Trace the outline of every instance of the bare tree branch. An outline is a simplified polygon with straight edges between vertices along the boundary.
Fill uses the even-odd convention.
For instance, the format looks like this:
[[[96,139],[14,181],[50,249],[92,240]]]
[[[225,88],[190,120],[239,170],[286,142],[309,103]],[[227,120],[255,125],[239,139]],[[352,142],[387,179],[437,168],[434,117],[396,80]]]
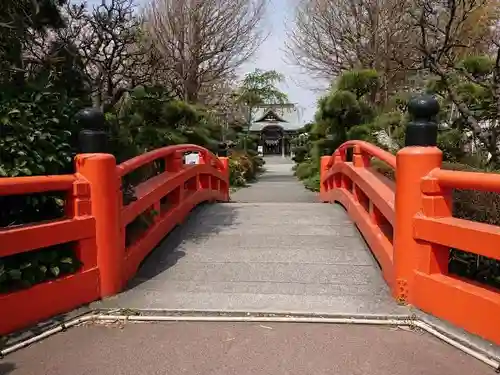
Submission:
[[[358,67],[375,69],[384,73],[385,82],[382,83],[382,101],[405,77],[404,70],[413,68],[416,53],[411,47],[414,43],[414,37],[408,27],[407,9],[412,4],[408,1],[386,0],[303,0],[296,9],[295,26],[289,33],[290,42],[286,45],[292,61],[317,76],[330,79],[337,76],[344,70]]]
[[[251,57],[264,39],[260,25],[265,11],[265,0],[152,0],[146,13],[146,28],[153,44],[158,50],[174,90],[184,100],[195,103],[198,99],[198,92],[206,86],[220,81],[231,76],[237,68]]]
[[[86,73],[92,83],[93,93],[94,105],[101,106],[113,99],[118,91],[150,81],[153,70],[158,68],[150,58],[151,54],[142,43],[142,21],[137,15],[137,7],[133,0],[105,0],[91,10],[87,9],[84,4],[77,5],[71,4],[65,8],[67,27],[58,31],[58,38],[76,46],[83,59]]]
[[[430,71],[438,77],[449,98],[456,106],[466,125],[485,146],[492,156],[493,161],[497,162],[498,156],[498,148],[496,142],[496,130],[492,127],[489,132],[484,132],[474,112],[461,97],[454,82],[458,73],[462,78],[491,91],[499,109],[500,109],[500,87],[495,85],[495,73],[493,73],[493,83],[479,80],[457,63],[465,57],[490,53],[492,44],[495,39],[495,27],[498,17],[498,8],[495,1],[489,0],[418,0],[416,6],[411,14],[415,24],[420,32],[418,47],[424,64]],[[500,54],[498,58],[496,67],[500,62]]]

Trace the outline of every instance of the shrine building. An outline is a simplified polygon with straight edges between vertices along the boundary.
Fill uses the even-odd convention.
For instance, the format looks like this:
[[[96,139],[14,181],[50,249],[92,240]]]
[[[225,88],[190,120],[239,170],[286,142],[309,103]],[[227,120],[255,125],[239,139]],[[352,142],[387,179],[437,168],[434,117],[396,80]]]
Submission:
[[[250,128],[250,132],[259,136],[259,141],[258,145],[262,147],[263,155],[278,155],[287,156],[291,155],[291,140],[298,135],[298,130],[303,126],[300,111],[295,105],[291,104],[269,104],[259,106],[255,115],[254,120]]]

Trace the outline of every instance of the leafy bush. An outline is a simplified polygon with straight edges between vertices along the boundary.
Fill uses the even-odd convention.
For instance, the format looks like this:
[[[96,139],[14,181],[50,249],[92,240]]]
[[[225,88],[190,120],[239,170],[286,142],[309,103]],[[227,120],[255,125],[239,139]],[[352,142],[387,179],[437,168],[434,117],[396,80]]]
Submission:
[[[71,173],[73,169],[73,158],[76,153],[75,136],[79,130],[73,120],[75,114],[86,102],[68,96],[61,92],[54,90],[50,85],[42,88],[27,85],[23,91],[3,89],[0,93],[0,148],[2,152],[0,163],[0,177],[12,177]],[[75,271],[81,266],[70,243],[1,258],[0,259],[0,293],[28,287]],[[59,192],[50,193],[0,197],[0,228],[59,218],[64,216],[64,196]]]
[[[257,176],[263,169],[264,161],[256,152],[252,151],[245,153],[242,151],[233,151],[229,157],[230,179],[230,185],[237,187],[245,186],[247,183],[255,180]]]
[[[248,159],[251,164],[251,168],[249,168],[245,176],[245,177],[249,182],[254,181],[257,177],[259,173],[263,172],[265,162],[263,158],[254,150],[248,150],[246,155]]]
[[[303,181],[305,187],[310,190],[315,191],[319,191],[320,185],[320,176],[318,163],[315,162],[311,159],[307,159],[301,163],[297,164],[295,170],[295,176]]]
[[[310,177],[320,170],[317,168],[314,162],[310,159],[296,165],[295,173],[296,177],[302,180],[306,179]]]
[[[320,175],[318,171],[317,173],[316,173],[304,180],[304,186],[308,189],[315,192],[319,192],[320,188]]]
[[[293,157],[293,161],[297,163],[302,163],[306,158],[308,154],[308,148],[305,146],[296,146],[298,147],[294,147],[293,150],[294,155]]]
[[[51,92],[33,91],[25,93],[21,96],[12,96],[0,94],[0,121],[2,125],[2,133],[0,139],[0,147],[2,151],[2,159],[0,167],[0,177],[12,177],[62,173],[71,171],[74,152],[70,144],[72,143],[71,118],[78,108],[72,100],[66,100],[57,93]]]
[[[346,71],[337,78],[335,83],[327,94],[319,99],[313,123],[308,125],[307,136],[301,139],[301,146],[295,148],[296,155],[294,159],[298,165],[295,173],[298,178],[302,180],[307,188],[315,191],[319,190],[319,167],[321,155],[330,155],[343,143],[349,139],[359,139],[374,140],[372,123],[376,117],[377,109],[371,98],[379,82],[379,75],[376,71],[369,69],[356,69],[350,71]]]
[[[10,292],[16,290],[30,287],[36,284],[76,272],[82,265],[71,248],[65,244],[63,245],[54,246],[49,249],[43,249],[1,258],[0,261],[0,293]]]
[[[21,93],[11,92],[0,92],[0,148],[2,155],[0,162],[0,177],[32,176],[37,175],[71,173],[73,169],[72,163],[73,157],[76,153],[74,135],[79,130],[74,127],[73,115],[83,106],[80,101],[69,98],[58,92],[39,90],[34,88]],[[61,198],[51,195],[44,195],[0,197],[0,227],[15,224],[21,224],[60,216],[63,210]]]
[[[230,178],[230,185],[236,187],[244,186],[248,183],[247,182],[244,176],[245,172],[245,169],[243,163],[237,158],[232,157],[234,158],[229,158]]]

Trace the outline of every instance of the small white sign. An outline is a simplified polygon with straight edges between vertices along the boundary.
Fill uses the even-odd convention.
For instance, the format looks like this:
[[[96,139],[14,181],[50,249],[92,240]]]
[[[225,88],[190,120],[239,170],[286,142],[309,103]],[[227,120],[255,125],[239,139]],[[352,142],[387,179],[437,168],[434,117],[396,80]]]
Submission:
[[[185,164],[191,165],[198,164],[199,164],[199,154],[197,153],[190,153],[192,154],[185,155]]]
[[[263,146],[259,145],[257,149],[259,155],[263,155]]]

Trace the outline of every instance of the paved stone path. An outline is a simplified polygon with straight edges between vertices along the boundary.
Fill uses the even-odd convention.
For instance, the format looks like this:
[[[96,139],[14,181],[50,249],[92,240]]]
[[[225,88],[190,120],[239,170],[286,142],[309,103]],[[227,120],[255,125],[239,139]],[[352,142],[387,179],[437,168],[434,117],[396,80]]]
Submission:
[[[267,160],[266,172],[258,182],[235,193],[232,197],[234,203],[207,205],[196,210],[185,224],[172,233],[147,260],[126,292],[99,303],[95,307],[140,309],[147,310],[186,310],[344,314],[408,314],[407,309],[396,304],[390,296],[376,263],[356,229],[340,206],[317,203],[315,194],[306,190],[292,175],[292,162],[278,158]]]
[[[0,374],[7,375],[198,375],[316,375],[456,375],[460,374],[481,375],[493,374],[494,370],[476,360],[430,336],[391,328],[316,324],[270,323],[263,324],[243,323],[162,323],[158,324],[128,324],[124,326],[90,326],[74,328],[8,356],[0,362]]]
[[[280,203],[318,203],[317,195],[313,192],[306,190],[301,183],[294,177],[292,172],[293,162],[289,159],[278,156],[276,157],[270,157],[266,158],[266,172],[259,178],[258,182],[253,184],[246,188],[241,189],[232,194],[231,198],[233,201],[245,203],[261,203],[265,202]]]

